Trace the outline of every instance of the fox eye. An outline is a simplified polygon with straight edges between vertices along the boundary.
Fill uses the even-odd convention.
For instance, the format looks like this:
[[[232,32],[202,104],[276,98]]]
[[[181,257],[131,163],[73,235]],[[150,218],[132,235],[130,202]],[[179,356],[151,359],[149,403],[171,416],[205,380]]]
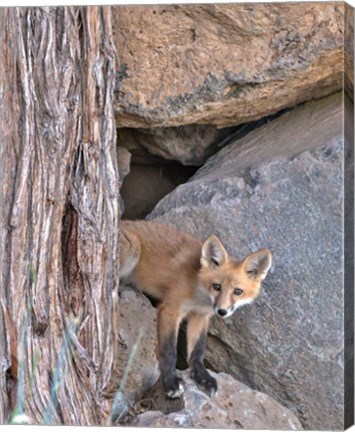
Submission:
[[[234,294],[238,296],[240,296],[243,292],[243,290],[238,288],[237,287],[234,291]]]
[[[221,285],[216,283],[214,283],[213,285],[212,283],[212,288],[216,291],[220,291],[221,289]]]

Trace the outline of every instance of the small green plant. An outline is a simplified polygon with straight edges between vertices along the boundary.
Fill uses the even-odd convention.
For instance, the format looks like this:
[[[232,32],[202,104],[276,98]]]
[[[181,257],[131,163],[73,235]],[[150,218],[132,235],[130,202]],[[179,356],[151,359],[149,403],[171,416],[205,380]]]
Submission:
[[[55,414],[57,410],[58,400],[58,393],[61,383],[61,377],[65,375],[65,370],[73,352],[71,348],[71,339],[76,333],[76,322],[67,320],[66,324],[66,328],[60,351],[58,357],[56,366],[53,371],[49,398],[43,417],[43,425],[51,425],[55,424]],[[18,354],[18,377],[16,401],[16,405],[10,417],[10,424],[34,424],[33,420],[25,414],[25,399],[26,387],[25,370],[28,332],[30,321],[31,312],[29,308],[24,311],[22,322],[20,340]],[[144,329],[140,328],[138,335],[130,353],[119,387],[113,399],[110,417],[108,421],[108,425],[115,423],[121,419],[128,411],[129,407],[129,403],[126,399],[124,392],[133,363],[142,339],[144,335]],[[35,376],[38,366],[41,352],[37,349],[32,359],[31,372],[29,378],[29,389],[32,390],[34,384]]]
[[[113,399],[111,412],[109,420],[109,426],[112,422],[116,423],[120,420],[127,414],[129,407],[129,403],[126,398],[124,393],[124,389],[126,385],[129,374],[133,364],[134,359],[136,355],[144,333],[144,329],[141,327],[139,330],[138,335],[130,353],[119,387]]]
[[[72,324],[68,321],[58,359],[57,364],[53,372],[53,377],[50,388],[50,399],[46,408],[43,418],[43,425],[49,425],[54,424],[54,420],[56,409],[57,404],[58,406],[58,392],[60,385],[60,377],[65,375],[64,371],[67,364],[66,359],[71,357],[70,342],[70,333]]]
[[[16,405],[10,417],[10,424],[23,424],[26,417],[24,412],[25,392],[25,359],[26,355],[27,335],[29,321],[28,316],[28,311],[29,310],[25,309],[22,319],[23,325],[22,323],[21,331],[19,348],[18,357],[18,379],[17,390]]]
[[[34,422],[25,414],[25,367],[27,340],[30,316],[30,309],[26,309],[23,316],[22,322],[18,358],[18,379],[17,388],[16,405],[10,417],[10,424],[30,424]],[[58,358],[56,366],[53,371],[50,389],[50,396],[43,418],[43,424],[48,425],[54,424],[56,408],[58,401],[57,396],[60,385],[60,377],[66,375],[63,373],[67,363],[65,359],[71,357],[70,342],[70,334],[76,330],[72,322],[68,322]],[[34,384],[35,375],[38,365],[40,357],[40,351],[37,349],[32,359],[31,373],[29,379],[29,388],[32,389]]]

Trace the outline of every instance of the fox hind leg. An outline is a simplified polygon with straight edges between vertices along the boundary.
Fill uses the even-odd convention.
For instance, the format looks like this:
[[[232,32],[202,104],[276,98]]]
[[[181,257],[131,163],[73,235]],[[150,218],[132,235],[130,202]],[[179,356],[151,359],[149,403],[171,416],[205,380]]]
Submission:
[[[210,316],[195,314],[195,313],[190,316],[187,329],[188,349],[188,361],[191,373],[191,377],[196,383],[198,387],[207,393],[211,397],[217,392],[217,382],[208,372],[204,365],[204,357],[207,333]]]
[[[122,230],[120,234],[120,279],[124,280],[129,278],[137,264],[140,258],[141,248],[139,240],[136,235],[126,230]]]

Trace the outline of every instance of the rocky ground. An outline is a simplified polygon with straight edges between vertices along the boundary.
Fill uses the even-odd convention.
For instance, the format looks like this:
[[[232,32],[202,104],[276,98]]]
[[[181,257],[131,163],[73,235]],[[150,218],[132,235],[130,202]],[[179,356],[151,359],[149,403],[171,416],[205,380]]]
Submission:
[[[302,429],[301,423],[291,411],[283,407],[268,395],[253,390],[225,373],[210,373],[216,378],[219,388],[217,394],[211,398],[197,388],[193,381],[189,377],[189,372],[185,371],[181,374],[186,389],[183,398],[183,405],[179,411],[165,414],[160,410],[150,410],[138,415],[131,425],[139,427],[186,427],[209,428],[254,429],[273,429],[298,430]]]

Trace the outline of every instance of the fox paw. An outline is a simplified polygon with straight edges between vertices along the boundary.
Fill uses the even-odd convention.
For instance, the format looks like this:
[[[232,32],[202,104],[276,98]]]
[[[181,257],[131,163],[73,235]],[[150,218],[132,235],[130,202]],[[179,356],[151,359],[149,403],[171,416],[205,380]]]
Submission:
[[[179,398],[183,395],[184,389],[181,378],[174,376],[166,382],[165,382],[164,386],[165,390],[165,393],[168,398],[173,399]]]
[[[211,398],[215,393],[216,393],[218,388],[216,379],[209,374],[206,369],[197,369],[191,371],[191,377],[200,389],[207,393]]]

